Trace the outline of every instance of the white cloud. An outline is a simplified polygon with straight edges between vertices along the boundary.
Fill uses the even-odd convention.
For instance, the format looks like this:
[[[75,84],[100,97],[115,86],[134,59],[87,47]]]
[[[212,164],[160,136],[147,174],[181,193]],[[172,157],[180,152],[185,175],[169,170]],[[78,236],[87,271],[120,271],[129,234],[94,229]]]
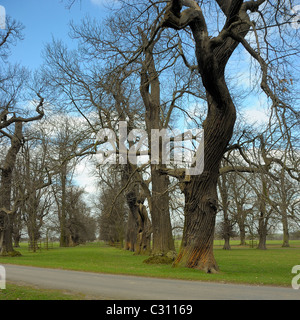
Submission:
[[[265,124],[269,121],[269,117],[266,112],[262,109],[260,109],[255,107],[245,111],[245,117],[246,121],[250,124],[255,124],[260,125]]]
[[[247,123],[251,125],[257,126],[266,125],[269,121],[269,116],[268,105],[266,97],[259,96],[257,102],[255,103],[251,106],[243,110],[243,116]],[[253,98],[253,102],[255,101]]]
[[[85,159],[83,159],[76,167],[74,177],[74,179],[79,186],[85,189],[85,191],[89,194],[95,194],[97,191],[97,182],[95,177],[91,175],[91,170],[93,165],[89,160]]]

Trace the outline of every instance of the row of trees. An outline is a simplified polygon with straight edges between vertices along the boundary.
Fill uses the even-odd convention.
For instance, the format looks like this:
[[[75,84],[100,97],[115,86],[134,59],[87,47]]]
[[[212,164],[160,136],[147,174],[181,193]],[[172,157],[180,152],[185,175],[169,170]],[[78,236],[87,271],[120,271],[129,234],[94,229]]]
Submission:
[[[251,173],[232,172],[221,176],[218,183],[218,187],[220,203],[220,213],[222,221],[219,226],[219,233],[225,240],[224,249],[230,249],[229,239],[233,236],[239,235],[241,245],[245,245],[246,241],[246,234],[252,239],[258,239],[258,249],[266,249],[266,236],[282,232],[283,240],[282,246],[289,247],[289,233],[297,231],[299,227],[299,182],[288,174],[288,170],[280,165],[273,164],[266,173],[263,167],[266,164],[263,162]],[[281,159],[285,159],[285,164],[292,164],[295,158],[289,158],[288,154],[283,154],[281,149],[280,151]],[[262,160],[264,151],[257,147],[251,155],[255,154]],[[232,161],[237,162],[235,157]],[[237,163],[234,165],[238,166],[241,164]]]
[[[299,158],[283,152],[283,150],[277,151],[277,157],[273,154],[273,161],[284,161],[280,165],[272,164],[265,173],[265,160],[262,155],[265,151],[266,143],[260,144],[263,140],[262,136],[253,141],[252,151],[243,152],[244,160],[239,152],[235,151],[227,154],[227,158],[223,160],[218,183],[218,197],[217,236],[225,240],[224,249],[230,249],[230,237],[240,237],[240,245],[246,245],[246,239],[258,239],[258,249],[266,249],[267,236],[271,236],[277,233],[282,234],[282,244],[285,248],[289,246],[290,233],[295,233],[299,228],[299,184],[295,175],[288,169],[298,166]],[[119,201],[115,201],[120,194],[121,186],[110,185],[109,189],[105,194],[103,201],[107,204],[101,210],[103,219],[107,218],[107,224],[103,224],[103,228],[100,233],[103,240],[114,242],[122,242],[125,237],[127,228],[126,223],[127,214],[120,219],[119,212],[126,213],[118,208],[115,212],[111,212],[111,203],[124,208],[124,198],[119,197]],[[174,237],[176,233],[182,236],[184,221],[184,200],[180,195],[180,186],[173,179],[169,194],[171,201],[170,212]],[[252,162],[252,168],[248,168],[246,164]],[[273,153],[273,148],[269,145],[269,152]],[[114,178],[117,172],[114,167]],[[290,167],[281,165],[288,163]],[[254,154],[256,159],[250,159]],[[101,177],[106,176],[103,171]]]
[[[71,120],[60,121],[53,125],[54,117],[50,121],[45,119],[45,111],[49,104],[45,101],[43,84],[40,80],[40,76],[31,72],[18,64],[9,63],[9,56],[14,44],[23,39],[23,25],[8,16],[5,30],[1,30],[0,53],[2,62],[0,70],[0,135],[1,151],[0,218],[0,255],[16,255],[20,254],[12,248],[18,245],[22,236],[29,239],[31,249],[36,250],[38,242],[44,236],[61,234],[60,245],[69,245],[95,239],[96,227],[96,221],[91,216],[91,209],[87,205],[83,198],[84,191],[72,184],[72,173],[75,167],[75,162],[65,162],[65,156],[72,139],[70,135],[71,125]]]
[[[80,25],[71,24],[70,36],[79,43],[77,50],[70,50],[61,41],[55,40],[44,49],[44,67],[31,81],[27,80],[17,89],[33,87],[36,96],[22,112],[33,107],[38,116],[20,117],[16,115],[20,103],[26,101],[16,93],[1,114],[1,141],[10,138],[11,146],[7,147],[7,155],[14,153],[14,159],[9,161],[12,182],[12,171],[27,174],[29,184],[13,196],[12,183],[8,184],[4,181],[5,165],[1,166],[2,172],[1,187],[11,186],[1,201],[1,234],[11,239],[9,232],[15,224],[18,210],[36,217],[44,215],[50,201],[55,206],[59,219],[61,245],[67,245],[70,237],[76,243],[76,227],[65,228],[73,218],[77,225],[88,225],[88,209],[81,200],[82,191],[70,186],[72,171],[78,160],[84,158],[95,161],[94,166],[98,177],[101,195],[94,205],[99,211],[100,237],[106,240],[124,242],[124,247],[137,253],[176,257],[174,264],[217,273],[218,267],[213,254],[213,243],[216,217],[220,209],[224,219],[222,228],[227,248],[234,223],[239,226],[242,243],[247,229],[252,234],[254,225],[258,226],[259,248],[265,248],[265,241],[271,221],[282,221],[286,246],[290,228],[299,226],[298,196],[299,188],[299,114],[296,109],[297,75],[290,64],[298,56],[297,30],[290,27],[287,3],[263,1],[205,1],[185,0],[133,2],[122,0],[105,22],[85,18]],[[157,161],[150,161],[154,146],[152,131],[181,128],[181,135],[190,128],[203,128],[204,161],[202,174],[193,175],[174,161],[168,164],[162,162],[162,142]],[[263,128],[248,127],[241,115],[236,122],[237,112],[242,114],[241,105],[250,99],[253,90],[260,89],[266,95],[270,113],[269,123]],[[255,86],[244,88],[238,84],[237,70],[229,65],[230,60],[248,54],[255,70]],[[66,123],[75,118],[73,125],[64,126],[64,131],[54,127],[45,116],[46,111],[57,113]],[[34,145],[34,152],[16,169],[17,155],[21,149],[25,160],[30,138]],[[179,254],[175,253],[173,228],[182,228],[182,242]],[[142,162],[124,161],[124,153],[130,150],[148,160]],[[117,160],[115,164],[100,165],[105,150],[107,155],[113,149]],[[104,127],[120,139],[109,140],[97,135]],[[192,151],[196,153],[201,143],[191,134]],[[179,149],[174,134],[171,138],[171,156]],[[190,112],[192,105],[204,106],[200,114],[195,115]],[[31,122],[29,133],[25,136],[20,125]],[[128,139],[120,140],[124,133],[119,121],[127,122],[125,135]],[[1,252],[13,250],[6,248],[8,240],[0,242]],[[17,78],[11,78],[10,90],[16,90]],[[78,223],[76,212],[86,212]],[[7,91],[3,90],[3,102],[7,97]],[[8,70],[3,70],[3,84]],[[188,118],[190,127],[183,121]],[[61,116],[68,111],[70,116]],[[14,137],[18,146],[13,146]],[[28,162],[35,168],[29,169]],[[33,237],[39,234],[35,229]],[[138,129],[143,129],[144,137]],[[37,154],[35,166],[33,159]]]

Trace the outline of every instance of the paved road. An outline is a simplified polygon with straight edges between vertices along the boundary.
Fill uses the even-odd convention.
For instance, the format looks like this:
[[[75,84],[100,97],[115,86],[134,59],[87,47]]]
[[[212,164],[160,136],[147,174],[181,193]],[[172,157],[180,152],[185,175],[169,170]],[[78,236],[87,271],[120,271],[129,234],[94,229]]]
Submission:
[[[112,275],[85,272],[71,271],[56,269],[41,268],[3,264],[6,270],[6,277],[7,281],[34,285],[42,288],[64,290],[73,292],[82,293],[103,299],[124,300],[230,300],[300,300],[300,290],[295,290],[291,288],[287,288],[225,284],[190,281],[161,279],[130,276]]]

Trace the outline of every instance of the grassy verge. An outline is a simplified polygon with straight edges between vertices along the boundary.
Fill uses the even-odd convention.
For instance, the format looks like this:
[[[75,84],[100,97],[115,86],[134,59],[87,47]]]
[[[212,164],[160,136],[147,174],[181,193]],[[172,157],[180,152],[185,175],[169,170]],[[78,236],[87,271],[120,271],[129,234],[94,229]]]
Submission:
[[[65,292],[52,290],[48,290],[27,286],[23,286],[10,283],[6,283],[6,290],[0,290],[0,301],[7,300],[84,300],[86,296],[82,295],[76,295]]]
[[[281,248],[281,242],[272,241],[268,243],[268,250],[259,250],[247,247],[238,246],[234,241],[232,244],[232,251],[222,250],[222,243],[217,240],[215,247],[215,256],[221,270],[219,274],[207,274],[201,271],[184,268],[174,268],[170,265],[148,265],[142,262],[147,258],[144,256],[137,256],[130,252],[108,246],[102,243],[93,243],[72,248],[60,248],[56,245],[53,250],[42,250],[35,253],[27,251],[27,245],[22,245],[19,251],[23,254],[19,257],[0,257],[0,264],[8,263],[13,264],[66,269],[115,274],[120,274],[179,279],[239,283],[246,283],[256,285],[264,285],[291,286],[291,281],[294,275],[291,272],[293,265],[300,265],[300,241],[291,241],[291,248]]]

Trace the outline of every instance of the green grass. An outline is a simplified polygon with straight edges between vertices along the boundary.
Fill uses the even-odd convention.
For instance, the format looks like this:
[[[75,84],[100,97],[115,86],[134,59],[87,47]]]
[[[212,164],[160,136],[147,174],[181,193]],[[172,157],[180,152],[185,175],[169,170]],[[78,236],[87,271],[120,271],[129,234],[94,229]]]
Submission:
[[[0,300],[84,300],[86,296],[80,295],[76,295],[65,292],[53,290],[48,290],[27,286],[23,286],[10,283],[6,283],[6,290],[0,290]]]
[[[293,265],[300,265],[300,241],[290,241],[291,248],[281,248],[281,241],[271,241],[267,243],[268,250],[260,250],[251,248],[238,246],[238,242],[232,242],[232,250],[227,251],[222,249],[222,243],[219,241],[215,241],[215,256],[220,268],[220,273],[216,274],[207,274],[202,271],[178,267],[175,268],[170,265],[149,265],[142,262],[148,257],[143,256],[139,256],[127,251],[108,246],[102,243],[93,243],[72,248],[60,248],[57,246],[50,250],[42,250],[35,253],[27,251],[27,245],[23,244],[19,250],[23,255],[19,257],[0,257],[0,264],[4,263],[66,269],[115,274],[122,274],[179,279],[239,283],[245,283],[259,285],[291,286],[291,281],[294,275],[291,272]]]

